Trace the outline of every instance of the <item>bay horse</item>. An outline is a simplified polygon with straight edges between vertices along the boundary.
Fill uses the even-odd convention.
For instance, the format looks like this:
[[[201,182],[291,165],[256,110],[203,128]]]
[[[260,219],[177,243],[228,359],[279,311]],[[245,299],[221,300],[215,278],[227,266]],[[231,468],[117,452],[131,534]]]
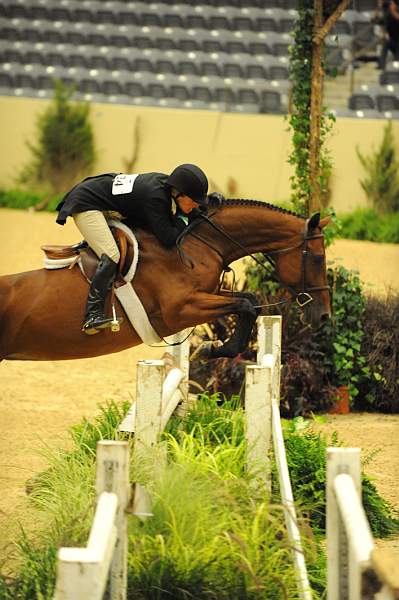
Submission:
[[[221,346],[211,345],[208,351],[208,358],[233,357],[246,348],[259,310],[252,294],[239,292],[233,293],[219,290],[221,272],[232,262],[245,256],[262,253],[275,266],[275,273],[280,283],[303,309],[305,320],[316,328],[330,316],[330,298],[327,283],[323,230],[330,218],[321,219],[318,213],[307,219],[288,211],[257,200],[223,200],[219,206],[210,208],[209,213],[195,220],[195,227],[189,225],[179,247],[168,249],[161,246],[151,233],[136,231],[140,249],[140,259],[134,282],[134,287],[144,306],[155,331],[163,338],[183,330],[231,314],[237,315],[236,330]],[[72,269],[42,269],[0,277],[0,360],[57,360],[92,357],[117,352],[143,343],[125,317],[118,334],[105,329],[93,337],[82,333],[81,327],[89,285],[77,266]],[[117,305],[120,314],[124,311]]]

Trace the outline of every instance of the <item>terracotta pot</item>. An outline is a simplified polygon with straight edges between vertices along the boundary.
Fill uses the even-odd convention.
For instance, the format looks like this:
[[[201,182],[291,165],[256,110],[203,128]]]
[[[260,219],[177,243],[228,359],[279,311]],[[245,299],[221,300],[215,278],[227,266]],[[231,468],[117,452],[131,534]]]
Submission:
[[[337,395],[336,400],[335,406],[334,404],[329,411],[330,414],[348,414],[350,411],[350,401],[349,386],[341,385],[336,390]]]

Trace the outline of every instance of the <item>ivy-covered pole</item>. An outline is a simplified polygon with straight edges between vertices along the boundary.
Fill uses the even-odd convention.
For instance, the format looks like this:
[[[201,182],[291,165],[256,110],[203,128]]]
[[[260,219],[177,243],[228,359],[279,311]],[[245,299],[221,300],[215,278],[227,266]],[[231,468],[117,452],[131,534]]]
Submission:
[[[309,163],[310,191],[308,207],[308,214],[315,212],[320,211],[321,202],[320,177],[320,155],[321,133],[322,102],[323,90],[323,77],[324,73],[322,64],[323,44],[313,38],[311,84],[310,128],[309,145]],[[313,30],[316,35],[319,32],[323,24],[323,4],[322,0],[314,0],[314,26]]]
[[[322,196],[326,191],[328,175],[331,169],[329,158],[323,148],[324,138],[329,129],[322,106],[324,72],[323,67],[324,39],[352,0],[298,0],[298,18],[294,33],[295,42],[291,50],[290,77],[293,84],[292,93],[292,112],[289,119],[293,132],[293,150],[288,161],[295,167],[295,173],[292,179],[292,201],[297,210],[305,214],[320,210]]]

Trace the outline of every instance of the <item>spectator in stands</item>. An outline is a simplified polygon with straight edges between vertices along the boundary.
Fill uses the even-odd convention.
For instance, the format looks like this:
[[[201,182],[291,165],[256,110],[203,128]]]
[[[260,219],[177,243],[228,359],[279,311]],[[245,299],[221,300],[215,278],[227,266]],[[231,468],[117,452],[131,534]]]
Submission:
[[[388,53],[391,52],[393,56],[394,60],[399,60],[399,0],[383,0],[382,5],[382,25],[384,33],[384,39],[379,62],[379,68],[383,70],[385,69]]]
[[[207,203],[208,180],[205,174],[198,166],[191,164],[182,164],[174,169],[169,176],[163,173],[127,174],[110,173],[87,178],[70,190],[57,207],[58,212],[57,223],[64,225],[68,217],[72,216],[81,234],[100,259],[97,270],[91,282],[82,332],[89,334],[98,333],[100,329],[110,327],[112,320],[104,314],[107,293],[115,279],[120,256],[118,248],[106,220],[107,213],[116,211],[128,224],[152,232],[164,247],[173,247],[179,235],[193,217],[198,213],[199,207],[205,207]]]

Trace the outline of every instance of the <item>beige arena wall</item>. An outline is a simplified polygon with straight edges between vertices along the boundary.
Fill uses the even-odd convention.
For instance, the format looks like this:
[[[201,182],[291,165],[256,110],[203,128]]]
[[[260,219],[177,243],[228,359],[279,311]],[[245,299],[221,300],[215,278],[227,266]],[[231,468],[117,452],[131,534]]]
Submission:
[[[217,189],[231,196],[264,200],[272,202],[289,198],[292,169],[287,161],[290,151],[290,138],[287,122],[283,117],[275,115],[247,115],[201,111],[137,107],[123,105],[93,104],[91,111],[98,155],[94,173],[111,171],[132,172],[158,171],[167,172],[181,162],[197,162],[209,175],[212,190]],[[356,153],[357,146],[362,153],[369,153],[381,143],[385,120],[363,120],[338,118],[328,143],[334,164],[332,179],[332,203],[338,212],[345,212],[366,204],[366,199],[359,181],[364,173]],[[0,166],[0,187],[13,186],[15,176],[30,156],[26,141],[35,141],[36,119],[48,104],[46,100],[0,97],[0,125],[1,129]],[[399,147],[399,121],[394,121],[394,135]],[[231,178],[236,182],[233,194],[229,184]]]

